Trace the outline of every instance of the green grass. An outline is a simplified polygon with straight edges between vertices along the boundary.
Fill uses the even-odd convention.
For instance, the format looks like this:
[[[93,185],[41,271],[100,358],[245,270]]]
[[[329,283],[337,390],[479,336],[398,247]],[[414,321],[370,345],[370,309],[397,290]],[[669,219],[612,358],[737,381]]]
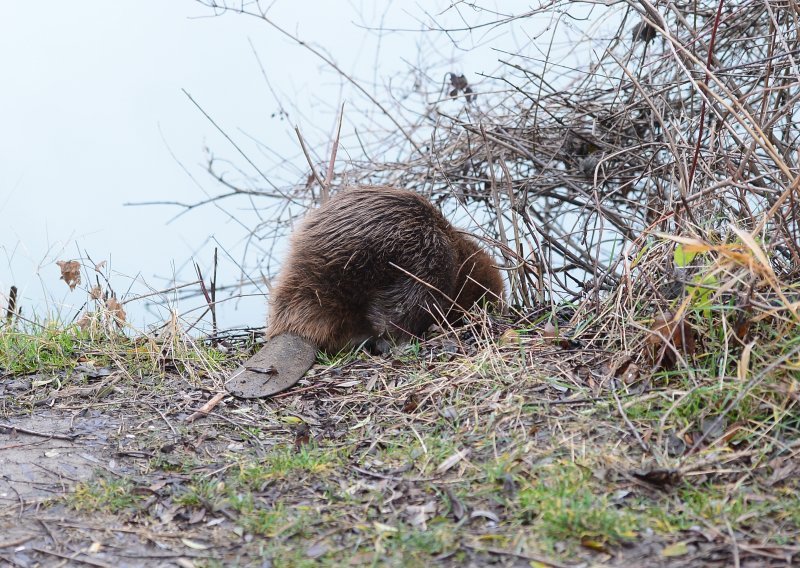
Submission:
[[[303,445],[299,450],[286,446],[281,446],[272,450],[259,462],[246,462],[240,463],[236,480],[241,485],[251,488],[258,488],[265,482],[292,476],[303,475],[320,476],[330,471],[341,462],[339,456],[334,452],[311,445]]]
[[[162,376],[166,372],[172,372],[188,378],[201,378],[221,370],[230,363],[223,353],[180,334],[157,340],[145,337],[134,340],[115,329],[81,329],[76,325],[64,325],[55,319],[41,323],[36,322],[12,325],[0,325],[0,372],[12,375],[62,373],[68,373],[80,363],[96,367],[112,367],[123,368],[129,376]]]
[[[248,403],[215,423],[218,436],[245,446],[234,454],[218,444],[206,454],[182,450],[160,455],[140,465],[147,475],[165,471],[173,481],[157,492],[160,504],[185,508],[176,518],[212,518],[278,566],[338,566],[352,561],[359,565],[428,567],[440,556],[454,563],[475,561],[475,550],[527,551],[560,560],[590,559],[599,552],[622,555],[640,542],[679,546],[696,527],[756,536],[768,544],[792,544],[800,532],[800,501],[797,481],[790,477],[771,487],[767,482],[777,455],[793,459],[787,449],[798,436],[797,390],[800,365],[797,355],[771,367],[770,362],[796,348],[797,338],[778,334],[751,347],[749,368],[739,377],[743,346],[733,346],[722,356],[724,333],[707,328],[734,314],[702,304],[690,317],[698,335],[697,350],[686,357],[689,365],[648,373],[642,361],[642,389],[618,390],[628,423],[622,420],[606,382],[595,389],[574,373],[556,373],[553,363],[539,371],[536,350],[559,348],[532,335],[506,345],[480,345],[472,355],[446,353],[419,361],[418,345],[393,358],[391,377],[367,393],[359,380],[345,393],[321,391],[318,401],[309,396]],[[91,348],[92,356],[157,377],[170,373],[199,376],[230,363],[186,337],[102,340],[57,330],[23,338],[35,347],[27,365],[40,365],[44,353],[55,353],[52,366],[72,366]],[[133,482],[101,479],[80,484],[68,501],[75,510],[125,513],[136,509],[140,497]],[[632,470],[673,467],[682,471],[674,487],[651,487],[634,479]],[[293,427],[307,417],[315,441],[295,447]],[[725,415],[723,425],[691,453],[687,450],[715,418]],[[205,423],[183,424],[167,413],[180,435],[191,439]],[[140,436],[141,447],[161,447],[166,430]],[[323,361],[338,367],[364,354],[350,350]],[[591,403],[549,405],[567,392]],[[448,468],[439,467],[462,449],[468,452]],[[652,451],[643,451],[630,430],[643,438]],[[160,392],[170,381],[149,382]],[[385,373],[387,366],[375,363],[372,373]],[[414,508],[425,505],[425,515],[414,517]],[[568,371],[578,363],[558,361]],[[669,554],[685,555],[678,546]]]
[[[317,361],[321,364],[327,367],[340,367],[357,360],[362,356],[363,351],[357,347],[352,348],[346,348],[334,354],[329,354],[323,351],[319,351],[317,354]]]
[[[144,495],[135,493],[135,485],[131,480],[123,478],[100,477],[91,481],[78,483],[73,492],[66,499],[68,505],[78,511],[98,511],[112,513],[117,513],[134,509],[137,504],[144,499]]]
[[[597,487],[592,481],[590,472],[572,463],[555,463],[532,472],[532,477],[519,491],[513,504],[516,518],[522,523],[530,526],[538,533],[557,540],[584,539],[613,544],[632,539],[641,525],[640,519],[629,511],[612,503],[606,491]]]
[[[261,495],[264,488],[274,483],[311,483],[315,480],[323,480],[334,468],[343,465],[336,451],[327,451],[314,446],[304,446],[298,450],[288,447],[281,446],[274,449],[261,459],[243,460],[225,476],[209,478],[196,475],[188,482],[178,487],[174,497],[175,503],[191,508],[203,508],[214,513],[223,508],[230,508],[238,514],[236,524],[248,533],[272,537],[288,533],[293,535],[301,531],[314,518],[314,511],[308,506],[291,506]]]
[[[26,326],[0,327],[0,368],[9,374],[26,374],[68,370],[76,366],[81,342],[81,333],[76,327],[62,328],[55,324],[44,325],[32,324]]]
[[[196,477],[188,484],[182,492],[175,496],[175,503],[188,507],[203,508],[212,511],[216,511],[221,503],[222,499],[225,494],[225,486],[224,482],[213,479],[207,479],[200,477]]]

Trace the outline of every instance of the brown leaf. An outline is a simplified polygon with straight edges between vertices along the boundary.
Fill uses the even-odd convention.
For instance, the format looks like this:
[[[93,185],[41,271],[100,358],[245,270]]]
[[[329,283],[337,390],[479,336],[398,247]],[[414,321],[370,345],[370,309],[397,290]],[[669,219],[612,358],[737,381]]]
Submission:
[[[640,372],[639,368],[631,359],[627,359],[613,372],[614,376],[622,380],[623,383],[629,385],[635,382],[639,378]]]
[[[664,341],[668,341],[672,331],[672,322],[674,315],[670,310],[657,315],[655,318],[650,330],[651,334],[647,337],[647,342],[652,345],[661,345]]]
[[[558,337],[558,331],[555,325],[549,320],[544,326],[542,334],[543,338],[552,339]]]
[[[766,484],[771,487],[787,479],[793,478],[796,475],[795,472],[800,466],[797,464],[786,458],[776,458],[772,460],[768,464],[772,469],[772,473],[766,481]]]
[[[322,556],[327,553],[330,549],[329,545],[323,541],[324,542],[318,542],[313,544],[306,549],[305,554],[308,558],[316,559]]]
[[[188,520],[188,524],[196,524],[203,521],[206,513],[206,509],[201,507],[202,508],[195,509],[191,514]]]
[[[664,487],[676,485],[681,479],[681,475],[678,470],[669,468],[652,468],[654,469],[634,471],[631,472],[634,477],[657,487]]]
[[[454,73],[450,73],[450,83],[453,88],[457,90],[463,90],[468,87],[468,83],[466,78],[463,74],[457,75]]]
[[[750,309],[749,302],[747,301],[742,305],[737,306],[736,314],[736,319],[733,327],[735,337],[743,344],[747,343],[746,339],[748,336],[752,323],[752,310]]]
[[[655,39],[657,33],[654,27],[645,21],[641,21],[632,28],[632,40],[635,42],[641,41],[647,43]]]
[[[56,264],[61,268],[61,275],[60,279],[64,280],[66,284],[70,287],[70,290],[74,290],[75,287],[81,283],[80,264],[78,261],[57,261]]]
[[[457,451],[444,460],[442,463],[440,463],[436,470],[437,473],[444,473],[450,469],[470,454],[470,449],[463,449]]]
[[[102,289],[100,285],[95,285],[90,291],[90,297],[95,300],[100,300],[102,297],[103,293]]]
[[[123,308],[122,304],[119,303],[116,298],[112,297],[106,301],[106,307],[109,312],[114,318],[117,325],[121,326],[126,320],[126,314]]]
[[[302,447],[308,445],[310,442],[310,428],[308,424],[302,423],[295,428],[295,434],[294,447],[296,451],[300,451]]]
[[[445,487],[445,492],[447,496],[450,503],[450,511],[456,521],[459,521],[465,517],[466,513],[465,507],[463,503],[454,493],[449,487]]]
[[[416,411],[421,401],[419,393],[411,393],[406,399],[402,411],[405,413],[412,413]]]
[[[85,330],[91,324],[92,320],[92,313],[88,312],[84,312],[81,317],[77,320],[76,324],[81,330]]]
[[[429,501],[422,505],[407,505],[405,513],[409,524],[423,531],[427,530],[427,519],[436,512],[436,505],[434,501]]]
[[[609,550],[604,542],[597,540],[595,540],[587,536],[583,536],[581,539],[581,545],[584,547],[594,551],[599,552],[609,553]]]
[[[687,355],[694,354],[696,347],[696,332],[682,316],[678,317],[670,311],[666,311],[656,316],[650,329],[651,333],[646,342],[654,347],[653,358],[655,366],[667,369],[674,367],[677,360],[675,351],[681,351]]]

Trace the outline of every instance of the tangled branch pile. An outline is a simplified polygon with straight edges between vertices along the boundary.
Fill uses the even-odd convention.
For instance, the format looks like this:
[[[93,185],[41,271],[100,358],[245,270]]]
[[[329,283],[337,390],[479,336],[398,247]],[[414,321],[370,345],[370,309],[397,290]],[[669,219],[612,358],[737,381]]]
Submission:
[[[797,150],[799,132],[796,109],[800,88],[797,5],[780,0],[711,1],[656,3],[629,0],[601,8],[593,3],[556,1],[524,14],[498,16],[491,24],[497,28],[523,24],[543,14],[566,19],[581,9],[597,20],[592,28],[615,28],[601,49],[593,37],[571,48],[572,53],[591,53],[594,61],[583,67],[521,53],[510,54],[503,74],[493,81],[505,87],[486,93],[455,73],[441,95],[413,123],[403,124],[393,117],[391,130],[379,143],[380,147],[406,148],[403,160],[354,159],[331,175],[309,175],[308,182],[288,190],[293,199],[312,204],[317,194],[349,184],[386,184],[420,190],[448,210],[466,211],[506,264],[513,304],[523,313],[535,307],[572,302],[580,306],[573,321],[588,340],[602,338],[635,353],[656,335],[675,349],[674,333],[713,336],[727,347],[751,343],[757,333],[751,324],[768,321],[772,337],[793,335],[798,323],[795,283],[800,265]],[[693,351],[694,337],[676,342]],[[265,12],[250,12],[270,23]],[[386,114],[392,109],[373,101]]]
[[[454,198],[477,203],[492,218],[491,233],[511,269],[515,295],[521,302],[584,295],[597,299],[623,285],[634,287],[628,293],[662,296],[661,281],[686,278],[672,262],[672,245],[652,249],[658,233],[695,236],[717,245],[738,242],[731,226],[750,232],[781,278],[792,280],[800,257],[796,198],[798,124],[794,106],[800,93],[796,15],[791,3],[754,1],[725,6],[724,2],[673,3],[657,8],[645,1],[628,4],[617,34],[589,69],[570,70],[553,81],[547,78],[548,61],[514,64],[505,78],[510,87],[501,103],[483,114],[466,106],[459,116],[438,115],[429,151],[401,164],[362,165],[364,181],[423,187],[439,200]]]
[[[362,164],[358,181],[424,188],[436,199],[476,203],[491,223],[483,223],[505,260],[517,306],[581,299],[580,316],[572,321],[595,329],[589,337],[611,339],[631,353],[660,336],[692,335],[669,343],[669,350],[694,351],[695,333],[723,343],[722,350],[752,342],[759,333],[767,340],[796,335],[798,302],[794,284],[800,265],[798,238],[798,126],[796,104],[800,91],[797,5],[778,1],[665,3],[656,5],[647,1],[619,3],[605,14],[610,23],[619,18],[618,30],[588,69],[561,69],[551,61],[526,60],[508,65],[507,90],[492,108],[480,113],[462,92],[464,110],[456,116],[437,115],[428,150],[401,164]],[[575,10],[575,2],[560,2],[544,8],[550,12]],[[751,323],[769,320],[768,331],[755,331]],[[662,353],[656,357],[681,358],[681,353]],[[778,353],[795,348],[780,344]]]

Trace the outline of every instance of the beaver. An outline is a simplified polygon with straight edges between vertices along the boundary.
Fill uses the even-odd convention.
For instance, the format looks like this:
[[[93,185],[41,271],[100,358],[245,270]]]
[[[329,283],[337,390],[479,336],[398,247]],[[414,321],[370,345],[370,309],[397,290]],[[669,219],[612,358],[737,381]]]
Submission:
[[[266,347],[241,369],[237,381],[229,381],[228,390],[240,396],[265,396],[293,385],[313,363],[317,348],[329,353],[364,344],[376,351],[385,351],[390,343],[421,336],[436,320],[454,323],[475,303],[500,304],[504,292],[502,278],[492,259],[476,242],[453,227],[431,202],[415,192],[385,187],[357,187],[342,191],[308,215],[290,239],[288,255],[272,289]],[[262,374],[256,387],[247,384],[247,372]],[[273,375],[294,374],[305,365],[299,376],[280,381]],[[289,362],[296,363],[296,368],[280,369]]]

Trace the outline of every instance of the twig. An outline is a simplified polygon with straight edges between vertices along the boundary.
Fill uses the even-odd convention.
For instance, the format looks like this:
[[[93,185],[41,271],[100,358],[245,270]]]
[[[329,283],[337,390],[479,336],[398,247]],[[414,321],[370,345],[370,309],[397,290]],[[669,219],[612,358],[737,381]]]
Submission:
[[[564,564],[537,554],[527,553],[521,553],[513,551],[489,547],[481,547],[464,542],[461,545],[477,552],[482,552],[502,556],[509,556],[528,560],[549,566],[555,568],[571,568],[579,565],[572,565]]]
[[[335,164],[340,138],[344,109],[344,103],[343,103],[340,110],[336,134],[333,142],[325,183],[322,189],[322,203],[324,203],[328,200],[330,188],[333,181]]]
[[[325,181],[321,178],[314,165],[303,138],[298,126],[295,126],[294,130],[295,130],[297,136],[302,150],[305,157],[310,168],[313,176],[319,185],[323,193],[326,192],[326,185]]]
[[[90,559],[86,557],[85,553],[79,551],[71,555],[68,555],[34,546],[30,549],[46,555],[53,556],[67,560],[71,562],[76,562],[98,567],[103,568],[113,568],[113,565],[99,561]]]
[[[229,396],[227,392],[220,392],[215,395],[195,412],[186,418],[185,422],[189,423],[201,417],[207,416],[225,396]]]
[[[73,441],[79,437],[79,435],[69,435],[50,433],[45,433],[20,427],[5,423],[0,423],[0,429],[5,429],[11,431],[16,431],[25,434],[44,438],[68,441]]]

